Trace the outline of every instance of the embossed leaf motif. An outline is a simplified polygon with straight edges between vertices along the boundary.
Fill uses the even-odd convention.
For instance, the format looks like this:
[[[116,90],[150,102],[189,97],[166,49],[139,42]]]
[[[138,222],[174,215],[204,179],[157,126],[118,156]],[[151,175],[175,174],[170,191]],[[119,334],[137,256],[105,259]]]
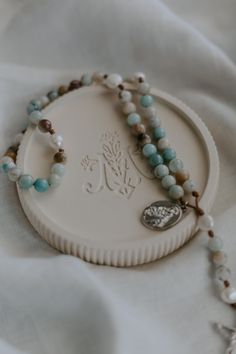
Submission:
[[[173,202],[169,201],[158,201],[153,203],[149,206],[144,209],[141,220],[145,226],[154,230],[164,230],[171,227],[177,223],[181,217],[182,215],[182,211],[181,207],[177,204]]]

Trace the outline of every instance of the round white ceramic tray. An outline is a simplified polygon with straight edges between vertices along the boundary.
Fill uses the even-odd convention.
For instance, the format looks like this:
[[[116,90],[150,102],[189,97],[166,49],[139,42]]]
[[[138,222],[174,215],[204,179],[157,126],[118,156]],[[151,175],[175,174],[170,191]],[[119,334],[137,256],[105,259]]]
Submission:
[[[162,189],[158,180],[154,178],[149,166],[141,154],[137,153],[135,139],[131,136],[123,115],[114,94],[101,87],[87,87],[70,93],[57,100],[45,110],[45,117],[53,122],[54,128],[64,136],[65,148],[68,156],[67,171],[59,188],[43,194],[37,193],[33,188],[28,191],[18,190],[20,200],[26,215],[33,226],[50,245],[62,252],[76,256],[93,263],[117,266],[129,266],[141,264],[158,259],[176,250],[190,239],[196,230],[196,218],[194,212],[188,212],[177,225],[165,231],[156,232],[145,228],[140,221],[141,213],[146,206],[154,201],[167,199],[166,192]],[[173,146],[198,185],[198,189],[202,195],[200,204],[207,212],[211,208],[217,191],[219,168],[218,156],[213,139],[202,120],[189,108],[177,99],[161,91],[153,90],[159,116]],[[49,145],[49,135],[40,133],[37,129],[28,128],[19,150],[18,163],[24,171],[36,177],[48,178],[53,153]]]

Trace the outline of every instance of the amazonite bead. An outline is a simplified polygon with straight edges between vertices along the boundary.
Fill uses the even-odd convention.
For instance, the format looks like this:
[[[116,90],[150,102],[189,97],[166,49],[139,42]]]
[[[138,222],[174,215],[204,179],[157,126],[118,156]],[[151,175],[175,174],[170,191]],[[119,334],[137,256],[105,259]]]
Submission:
[[[87,73],[83,75],[82,74],[81,81],[82,85],[85,86],[90,86],[92,83],[92,75],[88,73]]]
[[[166,148],[163,152],[162,156],[165,162],[169,162],[170,161],[176,157],[176,153],[174,149],[170,148]]]
[[[36,111],[36,110],[32,112],[29,117],[30,122],[35,125],[39,125],[38,124],[43,117],[43,113],[40,111]]]
[[[22,173],[20,168],[16,167],[15,167],[11,169],[10,169],[8,173],[8,177],[10,181],[15,182],[20,178],[21,174]]]
[[[169,195],[171,199],[177,200],[184,196],[184,191],[182,187],[178,185],[174,185],[170,187],[169,191]]]
[[[58,96],[59,96],[57,91],[53,90],[49,92],[47,96],[48,96],[48,97],[51,102],[58,98]]]
[[[153,132],[153,138],[156,139],[160,139],[165,137],[166,133],[164,129],[165,128],[159,127],[158,127],[154,129]]]
[[[150,165],[154,167],[158,165],[163,164],[163,160],[162,156],[156,153],[152,155],[151,155],[148,160]]]
[[[173,159],[169,162],[169,168],[171,172],[175,173],[183,170],[184,165],[182,161],[182,160],[175,158]]]
[[[189,179],[185,181],[182,186],[183,186],[184,190],[188,193],[191,193],[196,190],[196,185],[195,181],[191,180],[193,179]]]
[[[222,250],[223,246],[223,242],[221,238],[217,236],[213,236],[215,237],[211,237],[208,242],[208,247],[211,252],[217,252]]]
[[[128,115],[127,120],[128,125],[131,126],[141,123],[141,118],[139,114],[135,113],[132,113]]]
[[[176,184],[176,180],[174,176],[170,175],[165,176],[162,180],[161,183],[163,187],[164,188],[168,190],[170,187]]]
[[[16,167],[15,163],[13,162],[15,161],[9,161],[11,162],[6,162],[1,165],[1,168],[3,172],[7,173],[12,169]]]
[[[153,97],[149,95],[143,95],[142,97],[141,95],[140,102],[141,106],[146,108],[147,107],[151,106],[153,103]]]
[[[144,145],[144,146],[142,151],[144,156],[149,157],[157,152],[157,149],[155,145],[151,144],[148,144]]]
[[[169,170],[167,166],[162,164],[161,164],[157,166],[156,166],[154,170],[154,173],[157,178],[161,179],[169,174]]]
[[[152,128],[156,128],[160,126],[161,122],[161,120],[156,116],[155,116],[149,119],[149,126]]]
[[[48,184],[49,182],[49,184],[52,188],[56,188],[60,185],[61,181],[61,177],[59,175],[55,174],[51,174],[49,177]]]
[[[49,186],[49,184],[47,180],[42,178],[38,178],[34,183],[34,187],[36,191],[42,193],[42,192],[46,192],[48,190]]]
[[[119,98],[122,103],[129,102],[131,101],[132,97],[132,95],[130,91],[124,90],[119,93]]]
[[[149,106],[151,107],[143,108],[142,107],[143,116],[146,118],[150,119],[156,116],[156,108],[153,106]]]
[[[55,174],[61,177],[65,174],[65,165],[58,163],[56,163],[52,165],[51,169],[51,173],[54,174]]]
[[[34,183],[33,177],[30,175],[23,175],[19,178],[18,183],[20,188],[22,189],[26,189],[26,190],[32,187]]]
[[[36,105],[33,100],[32,103],[31,101],[27,107],[27,113],[30,114],[34,111],[36,110],[40,110],[40,106]]]

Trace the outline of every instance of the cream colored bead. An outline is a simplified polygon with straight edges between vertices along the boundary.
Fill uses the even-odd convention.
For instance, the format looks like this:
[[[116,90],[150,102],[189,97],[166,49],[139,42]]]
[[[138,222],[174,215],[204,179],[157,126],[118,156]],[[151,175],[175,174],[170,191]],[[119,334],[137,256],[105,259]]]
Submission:
[[[149,119],[156,116],[156,108],[154,106],[150,106],[146,108],[142,108],[143,116]]]
[[[146,79],[146,75],[144,73],[140,72],[136,72],[133,76],[133,80],[135,81],[139,81],[137,80],[142,79],[144,82]]]
[[[95,72],[92,76],[92,80],[98,83],[99,83],[103,82],[104,78],[104,74],[101,72]]]
[[[230,286],[225,288],[224,289],[221,293],[221,297],[224,302],[229,304],[233,304],[236,303],[236,289]]]
[[[168,139],[166,138],[162,138],[158,141],[157,146],[158,150],[163,150],[169,147],[170,147],[170,143]]]
[[[53,145],[56,149],[61,148],[62,148],[63,144],[63,138],[62,136],[57,134],[53,134],[52,136],[51,134],[51,140]]]
[[[128,114],[136,112],[136,105],[134,103],[130,102],[126,102],[123,106],[123,112],[126,114]]]
[[[198,221],[198,225],[200,229],[206,231],[212,229],[214,225],[214,221],[211,215],[207,214],[205,214],[200,216],[199,215]]]
[[[104,83],[105,83],[105,84],[108,88],[113,89],[117,88],[117,86],[121,84],[123,81],[122,77],[118,74],[110,74],[106,79]]]
[[[227,256],[225,252],[221,251],[216,251],[218,252],[214,252],[212,256],[212,261],[215,266],[222,266],[227,263]]]

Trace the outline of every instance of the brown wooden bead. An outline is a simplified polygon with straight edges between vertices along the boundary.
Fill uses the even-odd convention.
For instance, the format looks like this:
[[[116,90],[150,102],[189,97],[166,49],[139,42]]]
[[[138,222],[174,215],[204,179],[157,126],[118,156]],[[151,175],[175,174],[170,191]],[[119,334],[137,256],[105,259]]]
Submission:
[[[58,92],[59,96],[62,96],[68,92],[68,87],[64,85],[63,85],[58,88]]]
[[[66,155],[63,150],[58,152],[54,155],[54,161],[57,163],[66,163],[67,158]]]
[[[52,124],[51,121],[46,119],[42,119],[42,121],[41,119],[38,125],[39,130],[42,132],[47,133],[45,132],[50,132],[52,128]]]
[[[70,82],[68,90],[71,91],[77,89],[81,87],[81,84],[79,80],[74,80]]]
[[[5,156],[7,156],[13,159],[14,162],[16,162],[16,158],[17,156],[16,152],[15,152],[11,150],[7,150],[4,155]]]
[[[140,134],[144,134],[146,133],[146,129],[145,125],[141,124],[137,124],[133,125],[131,129],[131,133],[136,136],[139,136]]]
[[[190,176],[188,171],[184,170],[176,172],[175,176],[176,180],[179,184],[183,184],[186,180],[188,180]]]
[[[147,134],[143,134],[142,138],[139,140],[139,144],[141,148],[142,147],[147,144],[150,144],[152,140],[151,141],[151,137]]]

